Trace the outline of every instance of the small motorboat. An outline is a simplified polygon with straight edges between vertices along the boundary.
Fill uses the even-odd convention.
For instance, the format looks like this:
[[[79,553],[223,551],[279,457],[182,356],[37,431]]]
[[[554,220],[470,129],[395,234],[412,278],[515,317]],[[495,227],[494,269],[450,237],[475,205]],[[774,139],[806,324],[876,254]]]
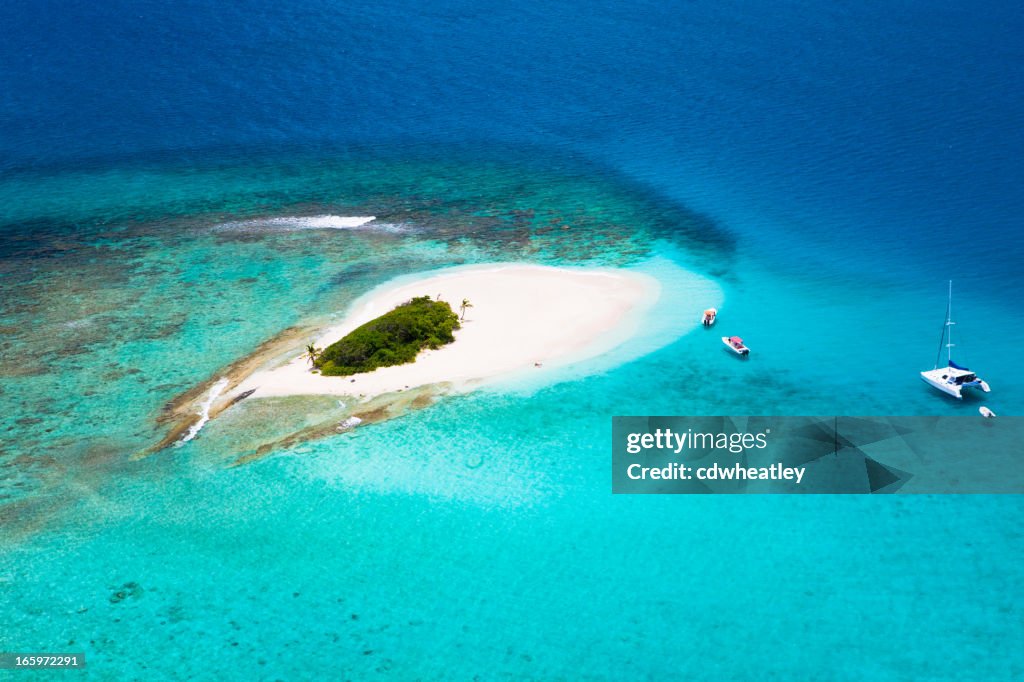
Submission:
[[[979,407],[979,412],[983,417],[988,418],[993,418],[997,415],[989,408],[985,406]]]
[[[721,337],[723,342],[728,349],[741,356],[748,356],[750,351],[744,344],[743,339],[735,335],[730,337]]]
[[[715,323],[717,315],[717,309],[713,308],[709,308],[704,311],[702,321],[703,326],[708,327],[712,326]]]

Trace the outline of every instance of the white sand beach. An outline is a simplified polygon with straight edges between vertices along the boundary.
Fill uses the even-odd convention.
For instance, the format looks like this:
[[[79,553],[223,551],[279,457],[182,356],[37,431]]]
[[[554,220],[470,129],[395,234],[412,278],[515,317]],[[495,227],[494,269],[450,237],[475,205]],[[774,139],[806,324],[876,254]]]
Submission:
[[[415,296],[441,297],[457,312],[463,298],[472,302],[454,342],[436,350],[423,351],[414,363],[383,368],[349,377],[327,376],[312,373],[305,357],[296,357],[283,365],[254,372],[225,396],[227,400],[251,390],[254,397],[315,394],[346,395],[365,398],[430,384],[449,384],[452,391],[463,390],[524,371],[539,372],[600,355],[618,346],[635,332],[644,311],[653,306],[660,296],[660,284],[652,277],[631,271],[594,268],[560,268],[519,264],[496,264],[439,270],[414,279],[404,278],[377,288],[355,301],[345,319],[322,334],[315,344],[324,348],[358,327]]]

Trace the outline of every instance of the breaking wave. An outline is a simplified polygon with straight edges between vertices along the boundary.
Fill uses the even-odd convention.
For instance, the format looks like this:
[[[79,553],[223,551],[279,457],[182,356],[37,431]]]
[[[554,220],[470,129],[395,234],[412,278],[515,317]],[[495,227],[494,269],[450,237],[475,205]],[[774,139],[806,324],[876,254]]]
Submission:
[[[315,216],[281,216],[228,222],[217,225],[215,229],[250,231],[263,231],[267,230],[278,231],[313,230],[370,230],[380,232],[392,232],[396,233],[410,231],[410,227],[401,223],[378,223],[375,216],[354,216],[319,215]]]
[[[176,443],[176,447],[192,440],[209,420],[209,412],[213,403],[228,385],[230,380],[226,377],[223,377],[211,387],[210,391],[205,401],[201,404],[199,412],[200,419],[190,427],[188,431],[181,440]]]

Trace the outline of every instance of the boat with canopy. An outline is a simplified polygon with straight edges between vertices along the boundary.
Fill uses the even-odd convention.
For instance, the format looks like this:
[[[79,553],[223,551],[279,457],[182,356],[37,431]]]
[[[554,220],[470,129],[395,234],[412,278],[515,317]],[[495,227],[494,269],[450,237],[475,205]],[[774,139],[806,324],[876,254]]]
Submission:
[[[741,356],[745,356],[749,355],[750,349],[745,346],[743,339],[737,336],[732,336],[730,337],[721,337],[723,342],[729,350]]]

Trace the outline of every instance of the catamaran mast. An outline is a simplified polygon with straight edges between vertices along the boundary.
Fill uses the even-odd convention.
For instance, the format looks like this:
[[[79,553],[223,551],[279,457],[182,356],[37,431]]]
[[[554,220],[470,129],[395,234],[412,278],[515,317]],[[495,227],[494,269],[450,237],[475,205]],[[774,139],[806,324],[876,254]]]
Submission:
[[[951,293],[952,281],[949,279],[949,289],[945,319],[940,335],[940,342],[937,351],[934,369],[938,369],[939,362],[941,357],[941,352],[944,342],[949,341],[945,344],[947,349],[947,366],[951,359],[951,352],[952,342],[950,325],[955,324],[951,320]]]
[[[952,280],[949,280],[949,286],[947,308],[947,318],[946,325],[948,328],[948,341],[946,345],[947,349],[947,364],[951,364],[951,349],[954,345],[952,342],[952,331],[951,327],[956,323],[951,320],[951,306],[952,284]]]

